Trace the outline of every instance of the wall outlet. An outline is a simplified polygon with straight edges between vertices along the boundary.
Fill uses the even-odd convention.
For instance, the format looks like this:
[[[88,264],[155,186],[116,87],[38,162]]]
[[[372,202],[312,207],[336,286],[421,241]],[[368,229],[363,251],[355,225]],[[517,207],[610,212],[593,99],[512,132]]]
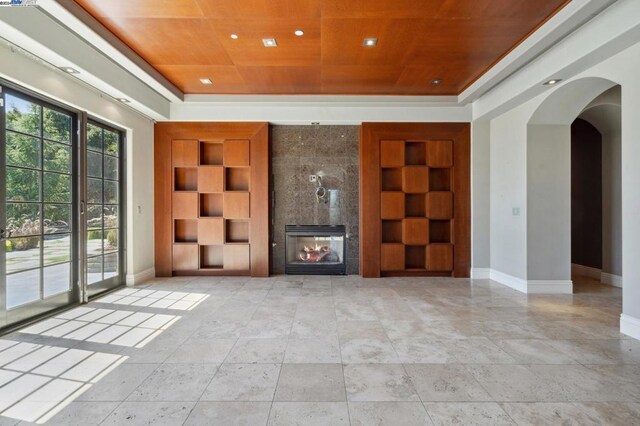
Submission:
[[[309,182],[313,183],[317,182],[317,175],[309,175]]]
[[[520,216],[520,208],[514,207],[512,210],[512,215],[515,216]]]

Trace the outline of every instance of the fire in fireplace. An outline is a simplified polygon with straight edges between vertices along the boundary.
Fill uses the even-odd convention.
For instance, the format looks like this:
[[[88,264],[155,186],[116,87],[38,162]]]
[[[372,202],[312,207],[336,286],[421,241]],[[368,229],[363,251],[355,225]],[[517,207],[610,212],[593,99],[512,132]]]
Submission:
[[[285,243],[286,259],[285,270],[287,274],[316,275],[346,275],[345,246],[346,233],[344,225],[286,225],[285,229],[286,237]]]

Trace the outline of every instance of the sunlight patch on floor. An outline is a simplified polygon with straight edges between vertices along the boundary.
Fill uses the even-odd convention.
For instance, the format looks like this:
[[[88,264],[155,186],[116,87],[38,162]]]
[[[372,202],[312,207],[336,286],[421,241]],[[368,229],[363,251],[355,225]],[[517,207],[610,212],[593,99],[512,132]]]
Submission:
[[[124,289],[96,300],[97,303],[111,303],[125,305],[168,309],[189,311],[193,309],[204,300],[210,296],[206,294],[182,292],[177,291],[149,290],[143,289],[139,290],[133,289]]]

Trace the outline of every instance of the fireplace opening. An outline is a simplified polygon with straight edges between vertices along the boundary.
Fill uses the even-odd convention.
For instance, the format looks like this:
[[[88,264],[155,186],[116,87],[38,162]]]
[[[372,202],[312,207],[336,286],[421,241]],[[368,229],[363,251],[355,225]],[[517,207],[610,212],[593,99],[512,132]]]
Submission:
[[[286,259],[285,270],[286,274],[305,275],[346,275],[345,247],[346,233],[344,225],[285,225],[285,232],[286,237],[285,242]]]

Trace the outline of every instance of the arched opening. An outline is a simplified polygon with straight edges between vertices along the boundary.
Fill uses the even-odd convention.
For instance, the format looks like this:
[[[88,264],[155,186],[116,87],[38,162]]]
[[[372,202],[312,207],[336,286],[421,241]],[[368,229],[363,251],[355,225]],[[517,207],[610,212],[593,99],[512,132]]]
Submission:
[[[621,121],[621,86],[615,86],[599,96],[584,109],[572,125],[572,277],[576,291],[583,289],[591,291],[594,283],[602,283],[609,286],[622,287],[622,248]]]
[[[611,97],[603,95],[611,89],[617,87],[616,83],[606,79],[591,77],[569,82],[558,88],[542,102],[529,121],[527,128],[527,279],[530,284],[537,285],[546,292],[557,293],[573,293],[572,270],[572,205],[571,201],[572,187],[571,164],[572,160],[571,139],[571,126],[581,114],[586,114],[582,119],[589,116],[589,110],[608,104]],[[598,117],[601,111],[594,110],[591,115]]]

